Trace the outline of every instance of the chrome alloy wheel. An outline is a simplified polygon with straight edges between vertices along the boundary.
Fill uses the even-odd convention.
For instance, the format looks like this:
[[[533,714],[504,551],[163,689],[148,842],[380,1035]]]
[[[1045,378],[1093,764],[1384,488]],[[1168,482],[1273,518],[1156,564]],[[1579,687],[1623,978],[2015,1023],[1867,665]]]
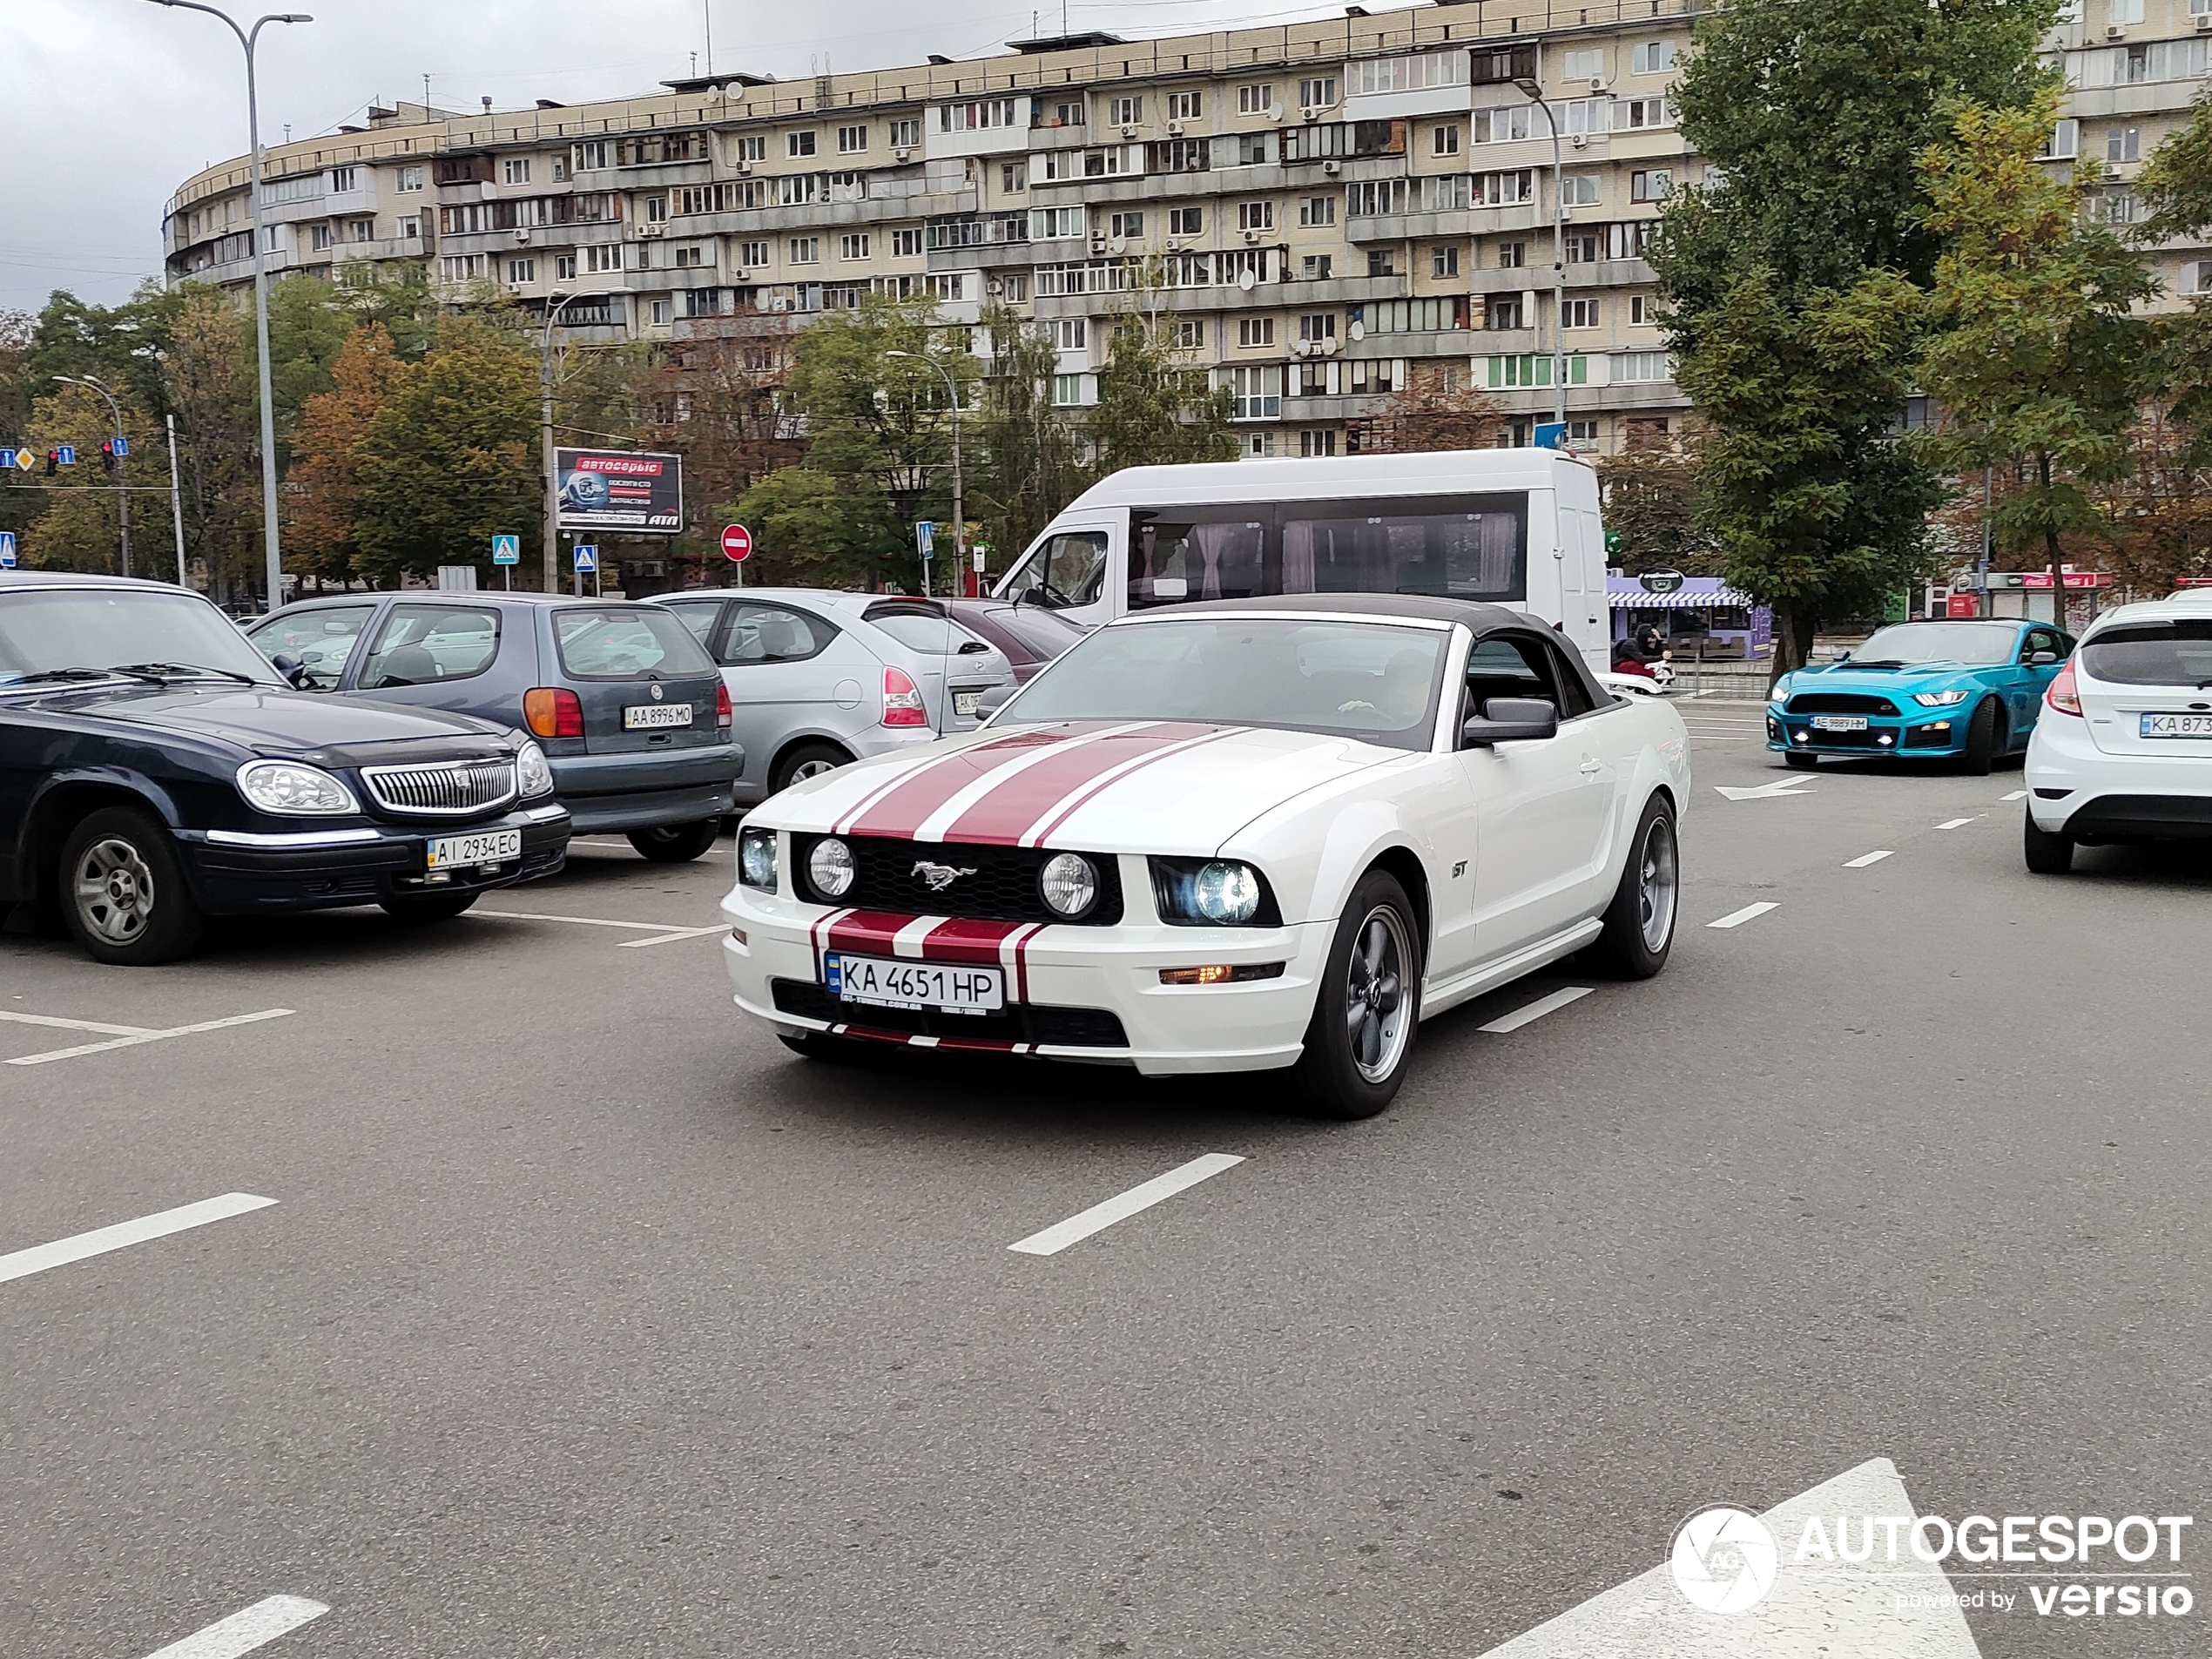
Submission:
[[[120,947],[133,943],[144,934],[151,920],[157,896],[153,875],[138,848],[127,840],[112,836],[96,841],[85,848],[74,872],[73,894],[78,912],[87,931],[105,943]]]
[[[1637,855],[1640,861],[1638,884],[1639,924],[1645,949],[1656,954],[1667,948],[1675,923],[1678,894],[1678,870],[1676,846],[1671,820],[1662,812],[1652,818]]]
[[[818,776],[837,768],[838,763],[818,756],[803,761],[791,770],[790,781],[794,783]]]
[[[1393,907],[1377,906],[1364,920],[1347,964],[1345,1017],[1348,1045],[1355,1067],[1366,1082],[1379,1083],[1391,1077],[1400,1062],[1410,1037],[1413,1000],[1404,979],[1412,954],[1402,919]]]

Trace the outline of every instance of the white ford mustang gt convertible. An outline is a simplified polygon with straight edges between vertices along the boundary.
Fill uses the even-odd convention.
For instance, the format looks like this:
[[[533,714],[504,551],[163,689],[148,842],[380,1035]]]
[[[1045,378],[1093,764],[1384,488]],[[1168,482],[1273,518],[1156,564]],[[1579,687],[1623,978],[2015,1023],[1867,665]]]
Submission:
[[[1030,681],[979,731],[806,779],[755,809],[742,826],[725,949],[737,1002],[804,1055],[832,1058],[861,1041],[1123,1063],[1146,1074],[1291,1068],[1312,1111],[1350,1118],[1381,1111],[1401,1084],[1418,1022],[1574,953],[1629,978],[1656,974],[1673,942],[1678,887],[1676,822],[1690,786],[1685,726],[1671,705],[1610,697],[1551,629],[1514,610],[1443,598],[1340,594],[1236,600],[1143,611],[1100,628]]]

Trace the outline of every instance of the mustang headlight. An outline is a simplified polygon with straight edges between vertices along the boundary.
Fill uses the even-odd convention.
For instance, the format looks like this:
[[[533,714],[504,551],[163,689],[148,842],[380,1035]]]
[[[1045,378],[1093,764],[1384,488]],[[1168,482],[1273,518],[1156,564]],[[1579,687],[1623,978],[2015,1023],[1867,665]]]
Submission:
[[[1770,692],[1770,701],[1777,703],[1784,700],[1791,692],[1793,675],[1786,672],[1772,686]]]
[[[544,753],[536,743],[525,739],[516,752],[516,759],[519,795],[523,799],[529,799],[552,792],[555,786],[553,775]]]
[[[769,829],[748,828],[740,832],[738,855],[738,876],[742,885],[772,892],[778,887],[778,840],[776,832]]]
[[[1077,853],[1063,853],[1050,858],[1039,873],[1039,890],[1044,903],[1055,914],[1069,920],[1078,919],[1091,908],[1098,895],[1098,873],[1089,860]]]
[[[237,786],[242,796],[260,812],[281,816],[345,815],[361,811],[352,793],[340,779],[320,769],[295,762],[265,760],[248,763],[237,773]]]
[[[1150,861],[1156,900],[1161,920],[1174,924],[1211,926],[1280,926],[1280,918],[1264,880],[1251,866],[1231,860],[1155,858]]]
[[[1971,693],[1966,690],[1951,690],[1934,692],[1913,693],[1913,701],[1925,707],[1943,707],[1952,706],[1966,700]]]
[[[815,844],[808,858],[808,875],[815,889],[821,896],[833,900],[849,890],[857,876],[857,867],[849,846],[837,837],[826,837]]]

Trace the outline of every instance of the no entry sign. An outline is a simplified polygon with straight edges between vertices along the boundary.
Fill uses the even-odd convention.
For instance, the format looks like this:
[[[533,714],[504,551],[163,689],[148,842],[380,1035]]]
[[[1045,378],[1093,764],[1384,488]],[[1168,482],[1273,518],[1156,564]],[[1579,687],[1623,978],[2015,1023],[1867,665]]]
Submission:
[[[741,563],[749,556],[752,544],[752,539],[748,529],[741,524],[731,524],[725,529],[721,535],[720,543],[726,557],[734,562]]]

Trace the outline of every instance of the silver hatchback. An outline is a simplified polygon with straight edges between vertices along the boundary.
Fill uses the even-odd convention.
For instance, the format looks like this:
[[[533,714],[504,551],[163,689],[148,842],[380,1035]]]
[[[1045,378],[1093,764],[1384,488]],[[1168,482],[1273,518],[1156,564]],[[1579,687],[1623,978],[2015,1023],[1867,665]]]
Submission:
[[[731,590],[671,596],[658,601],[679,615],[718,663],[733,708],[734,736],[745,758],[736,794],[739,804],[753,805],[802,778],[866,757],[976,727],[980,703],[994,688],[1015,683],[1012,667],[1001,651],[957,624],[936,601],[914,597],[787,588]]]

